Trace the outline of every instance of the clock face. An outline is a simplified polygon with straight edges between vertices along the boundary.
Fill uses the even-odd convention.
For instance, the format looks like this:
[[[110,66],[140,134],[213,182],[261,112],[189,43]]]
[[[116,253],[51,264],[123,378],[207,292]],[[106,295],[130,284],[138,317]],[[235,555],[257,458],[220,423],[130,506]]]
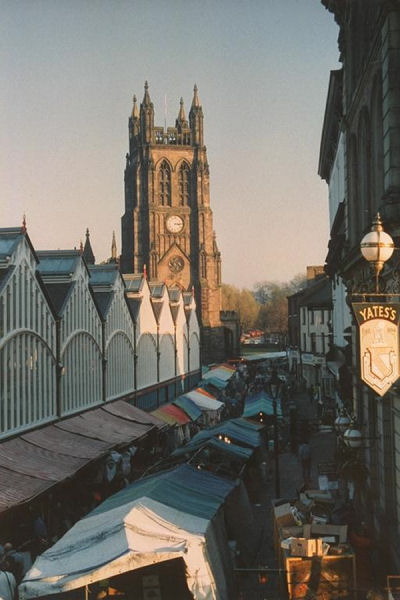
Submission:
[[[179,233],[183,228],[183,224],[184,226],[183,220],[180,216],[176,215],[172,215],[167,218],[166,222],[166,226],[169,232],[174,233]]]

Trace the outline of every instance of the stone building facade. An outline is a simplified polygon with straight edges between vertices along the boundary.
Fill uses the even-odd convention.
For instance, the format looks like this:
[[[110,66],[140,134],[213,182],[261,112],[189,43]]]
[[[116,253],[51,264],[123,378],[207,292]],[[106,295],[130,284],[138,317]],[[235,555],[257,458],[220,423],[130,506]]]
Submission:
[[[386,231],[390,233],[399,247],[400,219],[400,2],[391,0],[322,0],[322,4],[332,13],[339,26],[339,49],[342,68],[332,72],[322,135],[319,174],[328,182],[331,205],[331,233],[326,269],[335,286],[345,286],[335,298],[336,302],[349,303],[356,293],[374,292],[374,283],[370,268],[360,254],[360,241],[370,228],[375,215],[379,211]],[[341,400],[346,408],[356,416],[358,426],[369,441],[359,452],[358,458],[366,465],[368,474],[358,489],[358,514],[369,526],[385,572],[398,573],[400,569],[400,400],[399,387],[395,384],[381,399],[361,382],[355,321],[346,326],[347,318],[342,320],[345,331],[337,331],[341,319],[334,321],[334,338],[339,346],[347,343],[344,354],[352,385],[344,387]],[[397,250],[386,265],[381,278],[381,292],[400,294],[400,269],[399,254]],[[347,312],[343,305],[342,316]]]
[[[178,287],[182,290],[194,290],[202,332],[203,362],[223,360],[231,350],[226,345],[225,324],[221,324],[221,258],[213,226],[213,217],[210,205],[209,170],[206,148],[204,144],[203,113],[196,85],[189,114],[187,119],[182,98],[175,126],[166,128],[154,124],[154,108],[146,81],[143,100],[139,109],[134,95],[132,114],[129,119],[129,152],[126,156],[125,181],[125,212],[122,218],[122,242],[121,269],[123,273],[140,272],[146,269],[150,282],[164,282],[168,288]]]
[[[129,124],[129,152],[126,158],[125,181],[125,213],[122,218],[122,245],[121,268],[123,273],[141,272],[146,264],[149,281],[164,281],[168,287],[177,286],[184,290],[194,287],[203,326],[220,327],[221,293],[221,256],[217,246],[210,203],[209,182],[209,169],[203,131],[203,113],[196,86],[189,116],[187,121],[182,98],[175,127],[164,128],[154,125],[154,109],[146,82],[144,97],[139,109],[135,98]]]

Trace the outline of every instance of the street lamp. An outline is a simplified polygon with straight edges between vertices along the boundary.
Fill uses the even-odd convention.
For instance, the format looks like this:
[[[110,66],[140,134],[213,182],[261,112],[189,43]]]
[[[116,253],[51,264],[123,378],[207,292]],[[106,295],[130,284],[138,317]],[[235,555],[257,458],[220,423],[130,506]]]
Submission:
[[[275,492],[276,498],[280,498],[280,480],[279,457],[279,443],[278,426],[277,403],[277,399],[279,395],[279,389],[283,382],[278,376],[276,370],[273,370],[271,377],[269,381],[269,388],[273,403],[274,431],[274,450],[275,472]]]
[[[361,241],[360,246],[361,252],[364,258],[369,262],[375,273],[375,292],[379,294],[379,275],[383,268],[385,262],[392,256],[394,248],[394,242],[390,235],[386,233],[383,229],[382,221],[379,213],[377,213],[370,232],[365,235]]]
[[[334,422],[334,427],[338,434],[343,434],[348,428],[351,422],[350,418],[343,412],[341,412]]]

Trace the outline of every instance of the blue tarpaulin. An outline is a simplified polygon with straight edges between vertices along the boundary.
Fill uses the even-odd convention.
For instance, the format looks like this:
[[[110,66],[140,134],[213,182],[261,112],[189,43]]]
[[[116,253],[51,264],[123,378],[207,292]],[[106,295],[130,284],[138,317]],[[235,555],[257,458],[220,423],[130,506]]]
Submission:
[[[110,497],[89,514],[92,516],[113,509],[143,497],[147,497],[180,511],[211,520],[228,495],[237,484],[231,481],[225,480],[209,472],[196,469],[187,464],[183,464],[170,470],[147,477],[136,481],[119,492]]]
[[[175,399],[173,403],[181,409],[190,417],[192,421],[196,421],[200,417],[202,416],[202,412],[200,408],[189,398],[183,395]]]
[[[212,428],[201,431],[193,437],[193,441],[205,440],[209,438],[218,437],[218,435],[224,435],[235,442],[243,444],[252,448],[260,447],[261,443],[261,435],[256,431],[238,424],[230,420],[223,422]]]
[[[201,380],[199,384],[198,383],[199,387],[205,387],[209,385],[213,386],[219,390],[226,389],[224,388],[228,385],[229,381],[225,381],[213,376],[211,376],[206,379]]]
[[[210,446],[215,450],[230,454],[236,458],[240,458],[246,461],[252,456],[254,450],[251,448],[246,448],[233,443],[228,444],[222,440],[215,438],[211,438],[207,440],[199,440],[196,442],[191,441],[186,445],[175,450],[172,454],[172,456],[179,456],[188,453],[193,453],[199,450],[200,448]]]
[[[273,405],[274,401],[265,391],[261,391],[249,396],[245,400],[245,404],[243,412],[243,417],[254,417],[261,413],[268,416],[274,416],[274,409]],[[282,412],[279,399],[276,400],[277,410],[277,414],[278,418],[282,418]]]

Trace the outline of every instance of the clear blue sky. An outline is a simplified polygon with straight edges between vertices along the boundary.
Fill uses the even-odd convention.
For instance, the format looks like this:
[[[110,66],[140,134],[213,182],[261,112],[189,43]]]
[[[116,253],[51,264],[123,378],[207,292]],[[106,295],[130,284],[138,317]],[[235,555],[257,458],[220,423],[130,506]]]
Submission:
[[[337,27],[331,14],[316,0],[0,0],[0,84],[1,88],[0,127],[0,226],[18,226],[26,212],[29,236],[37,249],[78,247],[88,225],[97,262],[109,257],[113,229],[120,249],[120,218],[124,210],[123,174],[128,143],[128,121],[134,92],[142,101],[144,81],[148,79],[158,125],[164,125],[164,97],[167,96],[167,125],[174,125],[181,95],[189,111],[194,83],[198,85],[203,111],[211,181],[211,201],[218,244],[222,253],[223,281],[248,288],[261,279],[287,281],[311,264],[324,264],[328,235],[328,188],[317,175],[319,147],[330,70],[338,68]]]

